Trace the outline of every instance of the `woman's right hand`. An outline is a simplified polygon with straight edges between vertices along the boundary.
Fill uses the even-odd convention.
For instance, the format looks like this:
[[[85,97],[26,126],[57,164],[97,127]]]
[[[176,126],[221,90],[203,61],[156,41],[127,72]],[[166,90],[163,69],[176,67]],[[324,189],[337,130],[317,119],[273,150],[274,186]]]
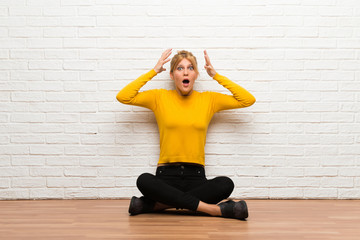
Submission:
[[[158,74],[161,73],[161,72],[167,70],[162,66],[165,64],[170,61],[169,56],[171,55],[172,51],[172,49],[168,49],[164,51],[161,56],[154,68],[154,69]]]

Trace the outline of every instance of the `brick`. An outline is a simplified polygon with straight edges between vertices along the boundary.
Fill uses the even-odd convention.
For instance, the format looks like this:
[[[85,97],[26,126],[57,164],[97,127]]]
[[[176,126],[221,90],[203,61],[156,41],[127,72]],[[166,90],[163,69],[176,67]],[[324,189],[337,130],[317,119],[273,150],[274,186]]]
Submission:
[[[0,114],[0,122],[4,122],[2,123],[8,122],[8,115],[6,114]]]
[[[67,155],[71,155],[88,156],[92,156],[97,154],[97,148],[96,148],[89,146],[81,146],[73,145],[71,146],[66,146],[65,149],[65,154]]]
[[[69,135],[61,135],[57,134],[59,135],[47,135],[46,138],[46,143],[51,144],[77,144],[81,141],[79,141],[79,136]]]
[[[66,189],[65,190],[65,199],[95,199],[99,198],[98,189],[94,188],[83,189],[81,188],[68,188]]]
[[[46,116],[46,122],[51,123],[74,123],[79,122],[79,116],[78,114],[66,113],[60,114],[62,113],[47,113]]]
[[[67,177],[96,177],[97,173],[97,170],[94,168],[83,168],[69,167],[64,169],[64,175]]]
[[[60,61],[53,60],[50,60],[46,61],[30,61],[29,64],[29,69],[36,70],[58,70],[62,69],[62,62]]]
[[[78,10],[79,16],[101,16],[112,15],[114,9],[114,12],[118,12],[113,8],[109,6],[85,6],[83,7],[79,7]],[[83,1],[79,1],[79,3],[81,2]],[[132,15],[131,12],[130,14]]]
[[[56,27],[58,28],[48,28],[44,29],[44,31],[43,36],[49,38],[62,38],[60,37],[67,38],[73,38],[77,37],[77,29],[75,28],[66,27],[60,28]]]
[[[84,123],[113,123],[115,119],[115,115],[112,113],[106,113],[101,114],[97,113],[83,113],[82,112],[80,121]]]
[[[107,188],[99,189],[99,198],[127,198],[127,196],[138,195],[139,195],[139,191],[132,187],[133,188],[125,187],[122,188]]]
[[[96,24],[96,19],[97,18],[93,17],[75,16],[77,17],[70,16],[72,17],[62,17],[61,20],[61,26],[66,27],[88,27],[95,26]]]
[[[93,3],[93,1],[91,0],[62,0],[61,3],[62,5],[67,6],[85,6],[92,5]]]
[[[70,133],[74,134],[75,133],[92,134],[96,134],[98,133],[98,129],[96,125],[86,124],[87,125],[76,123],[72,123],[74,124],[66,124],[65,128],[64,126],[65,132],[66,133]]]
[[[49,124],[43,123],[35,124],[37,123],[32,123],[32,124],[29,131],[32,133],[59,133],[63,132],[63,126],[59,124]]]
[[[60,168],[56,168],[42,167],[36,168],[38,167],[34,167],[30,168],[30,175],[36,177],[52,177],[63,176],[63,170]]]
[[[62,83],[58,82],[51,82],[53,83],[47,82],[41,82],[33,81],[32,84],[29,84],[29,90],[32,91],[45,91],[43,92],[52,91],[62,91],[63,87]]]
[[[321,146],[306,146],[305,149],[305,155],[308,156],[326,156],[337,155],[338,151],[338,150],[337,146],[325,145]]]
[[[50,188],[69,188],[80,187],[81,185],[81,179],[79,178],[73,177],[75,178],[70,177],[66,178],[60,177],[48,177],[47,180],[47,187]]]
[[[321,162],[320,162],[322,166],[335,166],[342,167],[353,166],[355,163],[355,157],[347,156],[325,156],[321,158]]]
[[[74,93],[66,92],[47,92],[46,94],[46,98],[45,98],[47,102],[75,102],[79,101],[80,95],[79,97],[79,93],[75,92]]]
[[[353,178],[351,177],[325,177],[321,179],[321,186],[324,187],[339,187],[337,188],[346,187],[353,187],[354,183]]]
[[[0,17],[0,27],[22,27],[26,25],[26,19],[25,17],[15,16],[17,17],[6,16],[4,17]]]
[[[69,39],[65,38],[63,42],[64,42],[64,47],[65,49],[72,48],[78,49],[79,48],[95,48],[97,44],[95,39],[91,39],[81,38],[75,39],[77,38],[71,39],[71,38]]]
[[[35,199],[63,199],[64,197],[64,190],[62,189],[51,189],[45,188],[47,189],[30,189],[30,198]]]
[[[305,176],[309,176],[326,177],[333,177],[337,176],[338,172],[337,168],[333,167],[334,168],[328,167],[315,167],[313,168],[306,168],[305,171]]]
[[[42,59],[44,58],[44,54],[43,50],[11,50],[10,53],[10,58],[15,59]]]
[[[13,189],[0,189],[0,199],[3,200],[24,199],[29,199],[29,190],[27,189],[23,189],[15,188]]]
[[[279,199],[279,198],[283,199],[287,199],[287,198],[291,199],[298,198],[303,198],[304,192],[303,192],[304,190],[300,188],[272,188],[268,191],[270,191],[269,196],[270,194],[270,198],[275,199]]]
[[[276,168],[272,169],[271,174],[271,176],[280,177],[303,177],[304,175],[304,169],[302,168],[298,168],[294,167],[290,168],[284,167],[286,168]]]
[[[13,135],[10,140],[12,144],[13,143],[44,143],[44,136],[34,135]]]
[[[59,0],[48,0],[50,1],[44,0],[29,0],[28,2],[27,0],[27,5],[32,6],[37,6],[41,7],[49,5],[47,6],[60,6],[61,1]]]
[[[7,136],[0,136],[0,144],[8,144],[9,142],[9,137]]]
[[[39,17],[27,17],[27,22],[29,26],[34,27],[57,27],[59,26],[61,22],[61,18],[57,17],[43,16]],[[39,46],[37,42],[36,46],[40,48],[40,44]]]
[[[12,179],[11,186],[15,188],[41,188],[46,186],[46,179],[44,178],[38,178],[33,177],[29,178],[16,178]]]
[[[338,192],[339,192],[338,194],[338,198],[341,199],[359,199],[360,197],[359,191],[356,189],[339,189]]]
[[[252,181],[254,181],[253,186],[257,188],[261,188],[274,187],[272,188],[279,187],[287,187],[287,181],[286,177],[281,178],[269,177],[263,177],[261,178],[256,178]]]
[[[28,168],[20,167],[3,167],[5,168],[1,168],[0,176],[3,177],[24,177],[29,176],[29,172]]]
[[[71,81],[78,80],[79,78],[79,73],[75,72],[66,72],[50,71],[46,71],[44,74],[44,80],[51,81]]]
[[[12,16],[34,16],[41,15],[41,8],[29,7],[9,7],[9,15]]]
[[[116,141],[116,137],[113,135],[108,134],[106,135],[102,134],[100,135],[99,134],[95,135],[81,136],[81,144],[86,145],[106,144],[114,144]]]
[[[38,38],[28,39],[28,47],[31,48],[39,49],[48,48],[62,48],[63,46],[63,44],[62,39],[53,38],[51,39]],[[35,61],[34,63],[36,63]]]
[[[39,80],[39,81],[43,80],[43,74],[38,72],[22,71],[18,71],[11,73],[11,77],[10,75],[11,80],[18,80],[23,81],[25,79],[33,81],[35,80]]]
[[[23,155],[25,156],[18,155],[20,156],[12,156],[11,163],[12,166],[41,166],[45,165],[45,157],[41,156],[35,156]]]
[[[82,187],[87,188],[110,188],[115,187],[115,179],[103,178],[97,178],[91,179],[93,178],[87,178],[86,180],[82,180],[82,184],[81,182]]]
[[[8,69],[11,70],[23,70],[27,69],[27,63],[24,61],[23,61],[3,60],[2,63],[2,65],[0,65],[0,70]]]
[[[23,133],[28,131],[29,130],[29,126],[27,124],[17,123],[11,124],[0,124],[0,127],[1,133]]]
[[[10,187],[10,180],[8,179],[0,179],[0,189],[6,189]]]
[[[43,145],[38,144],[40,145],[31,145],[30,148],[30,154],[39,155],[59,155],[64,153],[64,147],[62,146],[55,146],[47,145],[41,144]]]
[[[114,160],[116,159],[109,157],[80,157],[80,166],[97,167],[110,167],[114,166]]]
[[[79,165],[79,161],[78,157],[72,156],[47,156],[46,159],[46,165],[51,166],[75,166]]]
[[[43,15],[46,16],[71,16],[76,15],[77,11],[76,7],[66,7],[62,6],[61,8],[48,7],[44,7],[43,10]]]
[[[63,105],[64,112],[79,113],[77,112],[84,113],[93,113],[97,112],[98,108],[97,104],[91,104],[77,103],[73,103],[69,102],[64,104]]]
[[[63,66],[65,70],[92,70],[96,69],[96,62],[94,61],[83,60],[79,61],[75,61],[65,60]]]
[[[139,129],[139,133],[140,131],[142,133],[147,132],[147,130],[144,128],[136,127],[135,126],[133,131],[132,129],[132,124],[130,123],[119,123],[115,124],[97,124],[99,125],[98,127],[99,133],[131,133],[132,131],[137,132],[135,129]],[[150,130],[149,129],[148,132],[158,132],[157,125],[153,129],[152,131]],[[145,131],[142,131],[143,130]]]
[[[338,198],[338,190],[335,188],[306,188],[304,191],[304,198],[315,199],[334,199]]]

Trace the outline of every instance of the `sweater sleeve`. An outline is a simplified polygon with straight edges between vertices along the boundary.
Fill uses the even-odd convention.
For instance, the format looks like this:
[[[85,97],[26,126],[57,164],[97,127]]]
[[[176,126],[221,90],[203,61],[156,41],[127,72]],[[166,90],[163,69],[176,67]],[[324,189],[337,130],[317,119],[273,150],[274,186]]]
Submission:
[[[141,92],[138,91],[149,81],[155,76],[157,75],[156,71],[153,69],[148,72],[142,75],[135,80],[130,83],[126,86],[120,91],[119,92],[116,97],[118,101],[124,104],[126,104],[144,107],[154,110],[156,106],[156,90],[149,90]]]
[[[230,109],[247,107],[250,106],[255,103],[256,99],[255,98],[252,94],[242,87],[228,79],[228,78],[217,73],[216,74],[213,78],[215,80],[224,87],[229,90],[232,94],[233,95],[228,95],[220,93],[214,93],[214,112]]]

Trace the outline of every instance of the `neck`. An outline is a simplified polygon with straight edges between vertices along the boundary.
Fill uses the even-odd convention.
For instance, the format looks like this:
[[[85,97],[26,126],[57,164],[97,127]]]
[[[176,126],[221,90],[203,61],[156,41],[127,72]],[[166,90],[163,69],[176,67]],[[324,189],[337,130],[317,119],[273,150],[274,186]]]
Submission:
[[[192,94],[193,90],[192,88],[188,93],[184,94],[177,88],[176,89],[177,93],[181,96],[185,96],[183,97],[190,96]]]

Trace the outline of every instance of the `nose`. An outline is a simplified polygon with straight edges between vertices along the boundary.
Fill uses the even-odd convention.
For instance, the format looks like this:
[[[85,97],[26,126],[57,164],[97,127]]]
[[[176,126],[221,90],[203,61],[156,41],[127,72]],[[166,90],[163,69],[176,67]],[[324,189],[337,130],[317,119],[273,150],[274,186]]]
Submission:
[[[187,75],[188,73],[188,71],[185,67],[184,71],[184,75]]]

